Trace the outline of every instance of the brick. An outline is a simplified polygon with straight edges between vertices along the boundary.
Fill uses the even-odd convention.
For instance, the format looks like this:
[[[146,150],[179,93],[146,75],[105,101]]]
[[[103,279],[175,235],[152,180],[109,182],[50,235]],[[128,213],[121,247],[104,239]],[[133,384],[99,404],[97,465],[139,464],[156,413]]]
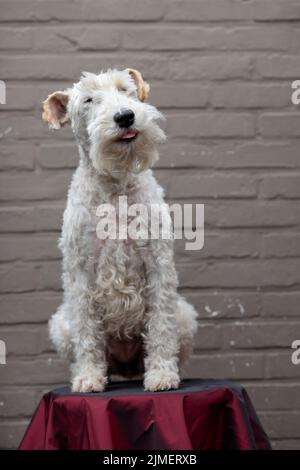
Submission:
[[[183,50],[187,49],[190,50],[206,49],[211,41],[211,34],[209,30],[196,28],[186,28],[182,29],[174,28],[164,28],[158,27],[154,28],[144,27],[139,28],[133,28],[129,30],[125,30],[122,35],[122,45],[125,49],[134,50],[150,50],[154,51]]]
[[[0,296],[0,305],[2,314],[0,322],[3,325],[25,323],[39,323],[47,321],[56,310],[61,302],[61,295],[57,293],[47,293],[35,292],[33,293],[9,294]]]
[[[282,21],[295,20],[300,19],[300,8],[298,0],[255,0],[253,4],[253,19],[260,21]]]
[[[300,142],[286,142],[282,141],[270,142],[264,142],[250,141],[245,143],[237,142],[233,142],[219,145],[216,149],[214,163],[217,168],[288,168],[294,168],[300,165],[299,155],[300,147]]]
[[[300,260],[270,260],[266,261],[229,262],[202,263],[201,266],[190,264],[182,264],[178,266],[179,270],[179,278],[182,287],[220,287],[225,288],[268,287],[276,286],[279,287],[292,287],[300,282],[299,276],[300,268]]]
[[[50,27],[34,28],[32,32],[33,34],[33,51],[51,53],[55,50],[59,50],[61,52],[78,51],[79,47],[79,41],[84,31],[84,26],[76,27],[67,27],[54,26]],[[100,33],[102,37],[102,35],[100,28]]]
[[[97,19],[101,20],[126,21],[147,21],[160,20],[163,15],[164,7],[163,2],[156,0],[146,0],[142,3],[138,0],[102,0],[101,6],[97,0],[89,0],[88,4],[82,5],[82,11],[85,11],[81,17],[93,20]]]
[[[211,168],[213,165],[214,151],[211,145],[195,144],[188,142],[183,142],[171,141],[161,147],[160,152],[160,159],[156,165],[157,168]]]
[[[232,137],[248,137],[255,134],[255,123],[254,116],[247,114],[219,113],[215,112],[215,113],[169,115],[167,121],[167,131],[171,136],[190,137],[205,137],[209,138],[214,137],[221,137],[225,138]]]
[[[53,130],[49,130],[47,124],[42,121],[40,112],[38,117],[30,115],[20,116],[10,114],[6,115],[1,112],[0,119],[0,138],[6,144],[14,143],[18,140],[28,140],[31,142],[35,139],[52,139],[56,141],[57,139],[64,140],[68,140],[73,139],[71,128],[66,128],[59,132]]]
[[[60,27],[42,28],[37,28],[33,30],[34,49],[38,51],[51,52],[56,48],[64,52],[69,51],[92,50],[100,51],[103,50],[113,50],[117,48],[119,44],[119,34],[117,29],[113,29],[110,27],[90,27],[87,29],[82,26],[74,26]]]
[[[13,169],[24,170],[32,170],[34,169],[36,149],[33,145],[28,144],[24,145],[18,145],[6,146],[2,145],[1,149],[0,164],[0,170],[9,170]]]
[[[60,262],[53,261],[49,262],[32,263],[8,265],[2,265],[0,270],[2,278],[0,292],[6,293],[9,292],[26,292],[36,290],[61,290],[61,284],[60,275],[61,269]]]
[[[193,56],[177,54],[176,58],[169,65],[171,75],[173,80],[218,80],[242,78],[243,79],[248,78],[251,76],[253,68],[251,57],[247,57],[245,53],[243,56],[227,53],[226,55],[193,55]]]
[[[231,28],[217,27],[201,28],[197,27],[187,27],[179,29],[176,27],[163,28],[159,27],[152,28],[148,27],[134,28],[124,31],[122,35],[122,44],[124,48],[131,50],[152,50],[156,51],[181,50],[273,50],[288,50],[291,44],[293,31],[289,28],[285,27],[239,27]]]
[[[31,417],[37,405],[37,390],[28,390],[24,389],[20,390],[12,389],[11,388],[5,389],[2,388],[0,395],[0,417],[6,418],[15,417]]]
[[[35,207],[2,207],[0,211],[0,232],[24,232],[47,231],[57,231],[61,229],[62,220],[63,206],[61,205],[47,206],[39,205]]]
[[[29,50],[32,46],[32,33],[30,29],[26,28],[19,29],[11,27],[2,27],[0,33],[0,50]]]
[[[37,159],[39,164],[42,168],[51,169],[76,168],[79,160],[78,149],[74,143],[70,144],[42,144],[39,150]]]
[[[11,356],[33,356],[37,357],[39,355],[54,350],[50,343],[47,324],[35,326],[17,326],[0,328],[0,338],[5,341],[6,345],[7,362],[9,361]]]
[[[184,173],[176,171],[170,172],[168,173],[163,173],[159,179],[159,180],[164,182],[163,186],[167,189],[167,194],[169,198],[189,198],[194,197],[223,198],[251,198],[256,196],[257,192],[257,181],[253,178],[246,175],[241,175],[219,174],[215,173],[212,175],[200,175],[193,172],[188,172]]]
[[[262,255],[266,258],[276,258],[295,257],[300,256],[300,235],[292,233],[276,233],[264,234],[262,238]]]
[[[296,438],[300,437],[300,413],[297,411],[284,412],[279,411],[277,412],[260,413],[260,418],[264,427],[268,430],[268,434],[270,438],[287,437],[292,438]]]
[[[284,260],[268,260],[265,262],[261,262],[261,285],[265,287],[274,286],[288,286],[293,287],[299,283],[298,279],[298,275],[300,264],[298,259],[288,259]],[[260,274],[258,274],[258,279],[260,276]],[[253,264],[254,267],[254,261]]]
[[[29,419],[23,419],[20,421],[4,421],[0,423],[1,448],[8,449],[16,449],[20,443],[24,435],[28,425],[30,421]]]
[[[0,237],[0,260],[3,261],[30,260],[56,260],[62,258],[57,246],[58,240],[58,235],[46,236],[35,236],[29,235],[25,237],[23,233],[21,236],[8,236]]]
[[[298,48],[299,50],[300,38],[300,29],[295,29],[293,33],[292,43],[290,48],[290,52],[297,52]]]
[[[35,91],[33,87],[22,84],[21,86],[17,85],[12,85],[9,81],[6,85],[6,104],[1,106],[3,106],[3,110],[19,110],[24,111],[33,110],[36,104]]]
[[[2,283],[1,288],[1,292],[5,293],[14,292],[22,292],[31,291],[36,288],[36,274],[33,265],[23,265],[15,266],[10,264],[6,266],[4,265],[1,266]]]
[[[273,198],[294,199],[298,199],[300,196],[300,175],[294,174],[272,174],[264,176],[260,186],[260,193],[262,197],[271,199]]]
[[[53,0],[47,3],[42,3],[38,0],[28,0],[25,5],[22,0],[2,1],[2,8],[3,12],[1,16],[1,21],[48,21],[52,20],[65,21],[75,21],[79,20],[92,21],[146,21],[157,20],[161,18],[163,13],[163,4],[158,0],[144,0],[143,5],[137,0],[102,0],[100,5],[97,0],[87,0],[83,3],[79,0]]]
[[[274,440],[273,438],[272,443],[272,449],[275,450],[300,450],[300,439],[278,439]]]
[[[266,367],[265,376],[269,379],[300,378],[300,367],[292,363],[291,359],[292,353],[294,350],[290,347],[290,352],[272,353],[268,354],[266,358]],[[292,340],[299,339],[296,331]]]
[[[0,382],[1,386],[13,383],[15,385],[23,385],[28,383],[28,377],[31,377],[31,385],[40,385],[44,384],[52,386],[56,384],[66,383],[68,380],[68,368],[63,360],[49,356],[44,358],[23,360],[14,358],[7,362],[0,376]]]
[[[223,343],[226,348],[239,349],[246,349],[285,348],[289,348],[294,338],[295,331],[300,328],[300,323],[262,323],[236,322],[232,325],[223,326]]]
[[[271,410],[300,409],[300,385],[297,383],[284,383],[277,382],[273,383],[252,384],[254,383],[247,384],[246,388],[258,411],[259,410]]]
[[[300,114],[292,113],[266,113],[261,115],[258,122],[260,132],[264,136],[271,136],[299,137]]]
[[[128,58],[127,54],[120,55],[116,56],[115,54],[106,55],[99,54],[76,54],[76,57],[71,55],[49,55],[46,61],[42,60],[42,55],[31,55],[29,60],[27,56],[13,55],[15,56],[5,55],[2,56],[1,74],[3,80],[13,79],[68,80],[72,82],[78,80],[83,70],[87,70],[91,72],[99,73],[101,68],[101,64],[105,63],[105,68],[111,68],[116,67],[122,69],[128,67]],[[162,57],[160,58],[149,55],[147,57],[135,55],[134,62],[130,65],[135,68],[143,71],[145,77],[153,79],[161,79],[165,77],[167,70],[167,63]],[[240,59],[235,67],[241,69],[244,60]],[[227,74],[231,72],[227,69]],[[64,66],[67,62],[68,67]]]
[[[195,352],[205,350],[209,350],[220,349],[221,345],[221,330],[219,326],[215,325],[206,325],[201,322],[199,324],[198,330],[195,337]]]
[[[206,230],[204,232],[204,245],[202,250],[186,250],[185,246],[186,242],[184,238],[181,240],[176,240],[175,245],[176,260],[179,262],[199,262],[203,259],[217,259],[222,258],[226,259],[231,258],[257,258],[261,250],[261,241],[259,235],[251,233],[244,233],[240,231],[230,231],[230,233],[210,232]]]
[[[99,31],[99,26],[92,28],[87,28],[79,39],[79,50],[110,50],[118,48],[120,44],[119,32],[118,29],[113,30],[111,27],[103,28]]]
[[[288,51],[291,47],[293,39],[293,31],[290,26],[278,26],[280,25],[273,26],[265,25],[262,27],[256,27],[248,26],[238,27],[227,30],[224,38],[223,39],[223,49],[227,48],[231,50],[239,50],[243,51],[252,50],[263,51],[261,50],[276,51]],[[220,42],[222,42],[222,38],[220,36]]]
[[[264,293],[262,297],[262,316],[279,318],[298,317],[300,312],[300,293],[296,291],[297,292],[286,292],[276,292]]]
[[[264,78],[277,79],[288,79],[295,80],[295,76],[296,77],[300,75],[300,60],[299,56],[295,55],[271,55],[267,56],[262,56],[258,57],[255,61],[255,67],[258,75]]]
[[[243,83],[231,83],[224,85],[213,86],[211,99],[212,105],[216,108],[263,108],[267,107],[274,108],[282,108],[290,105],[291,99],[291,95],[290,84],[276,85],[278,84],[265,84]]]
[[[234,354],[230,355],[226,354],[214,354],[214,356],[201,354],[201,356],[192,356],[186,368],[185,374],[190,377],[195,378],[201,377],[202,378],[211,378],[239,380],[244,379],[255,379],[262,378],[263,374],[263,356],[259,354]]]
[[[31,200],[45,200],[50,199],[54,200],[65,199],[70,181],[71,176],[70,172],[65,171],[58,173],[53,172],[45,173],[39,173],[20,175],[0,176],[0,184],[1,188],[0,193],[0,198],[2,201]]]
[[[43,81],[36,81],[34,88],[35,96],[35,100],[36,106],[38,110],[38,116],[40,117],[42,113],[42,103],[46,98],[50,94],[58,90],[63,90],[70,87],[70,80],[55,80],[55,82],[51,81],[47,81],[41,80]],[[60,132],[55,132],[53,133],[56,137],[56,140],[59,140],[59,137],[63,134]],[[73,81],[78,78],[80,77],[73,77]],[[64,130],[67,128],[65,126]]]
[[[174,83],[166,84],[161,83],[157,84],[151,85],[150,98],[151,103],[161,109],[168,108],[202,108],[207,107],[209,102],[210,90],[208,86],[204,86],[200,84],[188,83]]]
[[[278,201],[275,202],[271,201],[261,203],[256,201],[255,204],[246,201],[241,204],[237,201],[226,205],[224,203],[216,205],[205,204],[205,215],[207,223],[213,226],[221,228],[242,227],[288,227],[297,226],[300,221],[299,209],[295,203]]]
[[[31,0],[26,2],[26,3],[21,0],[16,0],[2,2],[2,8],[1,21],[38,21],[43,21],[53,19],[59,19],[59,15],[65,15],[68,13],[69,18],[74,16],[78,19],[81,12],[77,8],[72,0],[64,0],[63,2],[53,1],[47,5],[44,1],[42,4],[39,0]],[[59,4],[61,8],[59,10]]]
[[[250,18],[251,14],[251,5],[246,2],[243,2],[239,0],[223,0],[221,4],[218,0],[190,0],[187,8],[185,0],[167,0],[167,8],[165,18],[170,21],[225,21],[244,20]]]
[[[185,291],[182,289],[185,297],[193,304],[199,313],[199,323],[204,319],[209,319],[213,320],[217,319],[228,318],[246,319],[254,317],[260,314],[261,309],[260,298],[259,294],[252,292],[247,292],[235,291],[231,292],[223,291],[217,291],[205,293],[202,291]]]

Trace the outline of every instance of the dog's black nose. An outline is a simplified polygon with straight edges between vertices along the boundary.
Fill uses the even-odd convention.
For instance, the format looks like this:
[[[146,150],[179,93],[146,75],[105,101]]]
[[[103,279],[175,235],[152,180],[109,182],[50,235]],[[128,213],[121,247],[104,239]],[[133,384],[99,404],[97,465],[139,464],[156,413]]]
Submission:
[[[124,109],[114,115],[114,121],[120,126],[118,127],[125,128],[130,127],[134,122],[134,120],[135,116],[133,111],[129,109]]]

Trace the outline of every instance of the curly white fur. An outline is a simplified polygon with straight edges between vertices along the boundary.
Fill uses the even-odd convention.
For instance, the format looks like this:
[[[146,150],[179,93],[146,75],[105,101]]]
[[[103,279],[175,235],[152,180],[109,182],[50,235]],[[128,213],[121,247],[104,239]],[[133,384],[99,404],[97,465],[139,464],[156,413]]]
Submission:
[[[146,389],[152,391],[165,390],[178,387],[180,381],[178,368],[181,361],[187,358],[197,326],[195,310],[177,292],[178,281],[173,258],[173,241],[160,239],[138,240],[98,240],[96,233],[97,218],[94,211],[102,202],[117,205],[118,197],[126,195],[129,204],[142,203],[148,206],[163,203],[163,191],[155,179],[150,168],[158,157],[157,144],[164,139],[164,134],[156,122],[161,116],[157,109],[141,100],[146,98],[149,87],[142,79],[140,73],[131,69],[120,71],[113,70],[97,75],[87,73],[70,89],[50,95],[44,103],[44,119],[54,128],[59,128],[70,121],[79,146],[80,162],[70,185],[59,246],[63,255],[63,281],[64,297],[62,305],[49,321],[50,336],[58,352],[71,361],[72,390],[83,392],[104,390],[108,374],[116,372],[129,377],[144,371],[144,384]],[[135,114],[134,127],[139,136],[131,143],[119,141],[120,129],[113,120],[114,114],[124,107],[132,109]]]

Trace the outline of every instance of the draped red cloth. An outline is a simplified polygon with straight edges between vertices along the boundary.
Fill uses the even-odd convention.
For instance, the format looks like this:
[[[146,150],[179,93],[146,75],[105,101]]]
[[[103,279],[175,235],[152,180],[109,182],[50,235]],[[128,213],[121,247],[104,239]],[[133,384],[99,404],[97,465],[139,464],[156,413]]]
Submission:
[[[155,393],[144,392],[141,382],[116,382],[109,385],[106,392],[81,394],[72,392],[67,388],[56,389],[46,394],[42,399],[20,445],[20,450],[136,450],[140,449],[155,450],[173,450],[270,449],[269,440],[260,423],[245,389],[236,383],[218,380],[185,380],[178,390]]]

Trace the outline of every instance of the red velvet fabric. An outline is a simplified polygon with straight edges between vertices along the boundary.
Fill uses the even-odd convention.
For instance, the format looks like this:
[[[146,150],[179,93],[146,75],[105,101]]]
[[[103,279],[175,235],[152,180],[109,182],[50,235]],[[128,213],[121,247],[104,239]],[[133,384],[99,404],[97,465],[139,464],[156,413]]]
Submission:
[[[136,450],[140,449],[155,450],[173,450],[270,449],[269,441],[258,419],[247,393],[240,385],[225,381],[188,380],[183,382],[179,390],[159,393],[145,393],[140,382],[122,382],[110,384],[107,391],[103,393],[80,394],[72,393],[67,388],[54,390],[43,397],[20,445],[20,450]]]

